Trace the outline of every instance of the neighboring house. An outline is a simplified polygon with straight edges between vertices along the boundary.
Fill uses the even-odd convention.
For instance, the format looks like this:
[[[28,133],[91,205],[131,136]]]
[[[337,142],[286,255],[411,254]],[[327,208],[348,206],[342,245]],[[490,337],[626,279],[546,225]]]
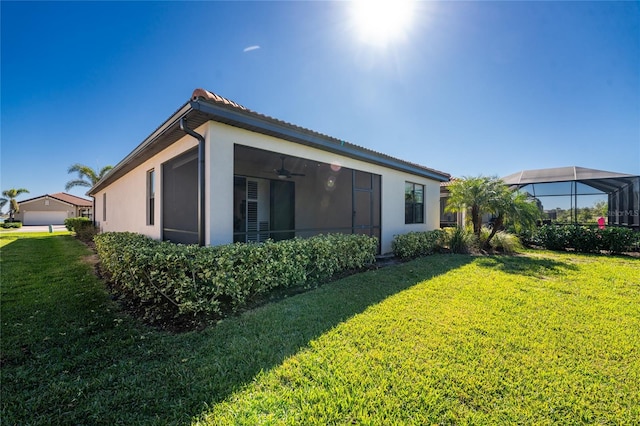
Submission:
[[[440,226],[439,201],[440,182],[449,180],[449,174],[399,159],[254,112],[234,102],[202,89],[195,89],[191,99],[161,125],[87,193],[95,198],[95,221],[102,231],[129,231],[172,242],[216,245],[237,242],[312,236],[321,233],[362,233],[379,237],[381,254],[391,251],[391,242],[395,234],[436,229]]]
[[[92,218],[93,201],[65,193],[57,193],[53,194],[47,194],[18,202],[20,211],[14,215],[15,219],[21,221],[25,225],[57,225],[64,224],[64,219],[75,217],[85,217]]]

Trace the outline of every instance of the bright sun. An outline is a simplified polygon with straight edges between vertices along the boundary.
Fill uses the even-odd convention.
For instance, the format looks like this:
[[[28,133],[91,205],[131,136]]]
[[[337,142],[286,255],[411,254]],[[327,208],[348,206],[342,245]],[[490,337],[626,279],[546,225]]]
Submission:
[[[410,0],[355,0],[351,6],[351,20],[359,38],[364,42],[379,47],[385,47],[396,40],[401,39],[407,36],[409,27],[413,18],[415,2]]]

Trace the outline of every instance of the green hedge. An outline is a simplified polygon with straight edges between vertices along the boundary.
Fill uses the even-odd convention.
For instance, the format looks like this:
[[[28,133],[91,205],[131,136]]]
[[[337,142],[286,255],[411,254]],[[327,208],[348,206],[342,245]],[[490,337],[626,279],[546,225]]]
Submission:
[[[81,240],[87,242],[92,240],[98,231],[97,227],[93,223],[91,219],[84,217],[74,217],[65,219],[64,223],[67,230],[75,232],[77,237]]]
[[[560,250],[573,249],[577,251],[587,253],[591,252],[595,253],[605,251],[612,253],[620,253],[625,252],[638,251],[640,247],[640,233],[627,228],[617,227],[606,227],[603,229],[596,227],[591,227],[572,225],[546,225],[535,230],[531,236],[527,236],[527,243],[535,245],[552,250]]]
[[[349,270],[361,268],[374,262],[378,239],[362,235],[350,235],[334,234],[306,239],[297,239],[257,244],[244,244],[240,243],[211,247],[205,247],[159,242],[138,234],[128,233],[104,233],[97,235],[94,239],[103,270],[109,275],[110,280],[139,301],[144,310],[144,316],[150,320],[163,318],[170,314],[175,316],[202,315],[221,317],[245,307],[254,298],[276,288],[313,285],[328,279],[335,274]]]
[[[432,254],[442,247],[445,233],[442,229],[422,232],[412,232],[404,234],[395,235],[392,244],[392,250],[395,256],[405,260]]]
[[[73,218],[68,218],[64,220],[64,224],[67,230],[70,231],[78,231],[76,230],[85,226],[93,224],[92,223],[92,222],[89,218],[85,217],[71,217]]]
[[[18,221],[14,221],[12,222],[6,222],[0,223],[0,227],[4,228],[5,229],[14,229],[21,228],[22,226],[22,222]]]

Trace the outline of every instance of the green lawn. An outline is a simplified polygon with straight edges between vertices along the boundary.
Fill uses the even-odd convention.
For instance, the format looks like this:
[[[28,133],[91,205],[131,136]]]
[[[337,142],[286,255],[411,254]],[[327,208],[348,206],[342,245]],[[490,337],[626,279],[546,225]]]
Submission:
[[[176,334],[152,330],[129,318],[113,303],[83,257],[91,253],[69,235],[1,233],[1,415],[3,424],[272,424],[585,424],[640,424],[640,259],[534,252],[515,257],[482,257],[438,255],[349,277],[307,293],[280,300],[201,331]]]

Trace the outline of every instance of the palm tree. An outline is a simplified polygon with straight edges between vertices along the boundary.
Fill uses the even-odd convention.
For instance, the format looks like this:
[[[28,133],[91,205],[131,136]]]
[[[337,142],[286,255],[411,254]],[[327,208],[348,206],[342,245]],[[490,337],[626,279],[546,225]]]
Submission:
[[[474,232],[479,239],[482,227],[482,214],[493,214],[495,218],[492,231],[484,244],[485,249],[497,232],[502,229],[505,223],[512,223],[516,227],[529,227],[535,224],[541,213],[536,203],[531,201],[526,193],[510,190],[500,178],[479,176],[479,177],[466,177],[453,183],[449,186],[450,196],[445,211],[456,212],[469,211]]]
[[[77,172],[79,177],[68,182],[65,187],[67,191],[76,186],[88,187],[92,187],[108,173],[114,166],[106,166],[97,171],[88,166],[77,163],[69,167],[68,173],[73,173]]]
[[[450,194],[445,211],[450,212],[460,212],[469,211],[474,233],[479,237],[482,226],[482,215],[485,213],[492,213],[494,209],[492,200],[496,198],[497,192],[501,191],[504,186],[497,177],[490,177],[480,176],[478,177],[466,177],[455,181],[448,187]]]
[[[506,185],[503,185],[503,189],[492,202],[493,209],[492,213],[496,215],[491,232],[485,243],[485,248],[488,247],[489,243],[498,231],[502,230],[507,223],[512,224],[516,230],[520,230],[524,228],[532,228],[541,217],[542,213],[538,205],[531,198],[528,194],[523,192],[510,190]]]
[[[0,208],[10,202],[9,215],[9,222],[13,222],[14,218],[14,214],[19,212],[19,206],[15,198],[24,193],[29,193],[28,189],[21,188],[17,189],[11,188],[13,189],[6,190],[2,192],[3,198],[0,198]]]

